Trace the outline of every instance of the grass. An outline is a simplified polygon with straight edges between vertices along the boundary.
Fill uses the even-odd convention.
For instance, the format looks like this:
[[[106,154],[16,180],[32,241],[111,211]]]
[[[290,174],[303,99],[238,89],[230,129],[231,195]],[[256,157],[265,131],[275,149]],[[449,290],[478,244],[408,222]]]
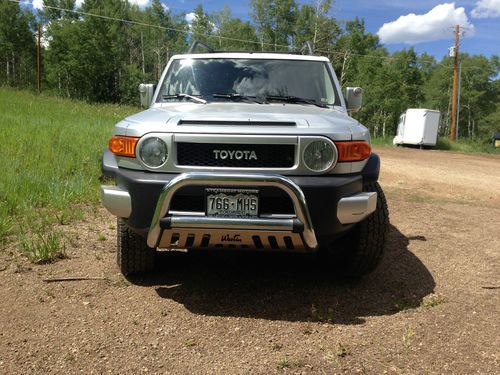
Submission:
[[[336,347],[335,349],[335,353],[337,357],[344,357],[348,355],[348,350],[339,342]]]
[[[313,303],[310,308],[310,317],[312,321],[317,322],[328,323],[332,323],[334,319],[334,308],[329,306],[317,306]]]
[[[291,363],[288,357],[286,356],[283,357],[279,359],[277,364],[277,368],[283,370],[287,368],[291,367]]]
[[[398,311],[402,311],[402,312],[418,308],[427,309],[438,306],[445,302],[445,299],[441,296],[434,294],[426,297],[419,303],[404,301],[399,301],[395,302],[394,306],[396,307]]]
[[[137,112],[137,108],[106,104],[102,105],[93,105],[82,102],[41,95],[37,96],[29,92],[0,87],[0,140],[2,148],[0,155],[0,163],[3,167],[0,183],[0,249],[11,239],[18,237],[28,228],[28,232],[34,233],[29,240],[23,239],[25,252],[34,260],[39,258],[37,254],[47,253],[43,248],[51,249],[62,241],[57,234],[51,234],[55,225],[66,225],[82,218],[82,208],[90,206],[97,207],[99,199],[100,158],[115,123],[132,113]],[[45,233],[42,237],[36,233]]]
[[[376,137],[378,138],[373,138],[371,139],[372,145],[377,146],[393,146],[392,140],[394,139],[391,137],[384,137],[386,138],[380,137]]]
[[[466,140],[460,139],[457,141],[452,143],[447,137],[439,137],[436,145],[433,149],[448,151],[462,152],[471,153],[487,153],[500,154],[500,148],[495,148],[491,142],[485,142],[477,140]],[[384,138],[380,137],[381,138],[372,138],[372,144],[375,146],[391,147],[395,147],[392,142],[393,137],[388,137]]]
[[[415,333],[412,326],[410,325],[409,325],[405,327],[405,330],[403,334],[403,346],[405,350],[410,350],[412,345],[413,340]]]
[[[444,298],[438,295],[432,295],[423,299],[423,300],[420,305],[420,307],[424,308],[428,308],[435,307],[445,302]]]
[[[60,232],[54,232],[45,233],[39,232],[30,238],[21,240],[20,244],[27,259],[33,263],[38,263],[40,264],[53,262],[58,259],[62,259],[66,258],[65,247],[66,249],[64,237]]]
[[[495,148],[492,142],[485,143],[475,140],[459,140],[452,143],[448,138],[444,137],[439,137],[436,149],[461,152],[472,153],[480,152],[483,153],[500,153],[500,148]]]

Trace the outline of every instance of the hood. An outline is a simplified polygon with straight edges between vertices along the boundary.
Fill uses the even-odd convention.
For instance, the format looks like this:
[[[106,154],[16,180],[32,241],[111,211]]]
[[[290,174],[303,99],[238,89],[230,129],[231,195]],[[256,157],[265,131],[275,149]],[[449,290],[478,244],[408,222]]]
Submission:
[[[226,102],[201,104],[187,102],[185,103],[170,103],[155,107],[128,117],[117,126],[117,132],[125,134],[119,130],[126,130],[126,135],[133,136],[141,136],[150,132],[194,133],[213,134],[231,134],[324,135],[328,136],[334,140],[351,140],[354,134],[364,133],[368,131],[342,109],[322,108],[310,105],[282,103],[263,104]]]

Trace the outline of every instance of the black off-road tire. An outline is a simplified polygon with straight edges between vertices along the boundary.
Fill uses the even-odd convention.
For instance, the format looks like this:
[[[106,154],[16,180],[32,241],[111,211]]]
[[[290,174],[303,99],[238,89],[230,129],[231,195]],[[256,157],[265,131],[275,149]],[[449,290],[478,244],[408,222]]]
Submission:
[[[127,276],[141,273],[145,273],[154,269],[155,258],[156,250],[152,248],[148,247],[147,243],[145,239],[129,229],[124,219],[118,217],[117,222],[117,263],[123,275]]]
[[[328,249],[328,257],[335,269],[337,274],[341,276],[357,278],[367,274],[376,269],[383,256],[389,225],[389,214],[386,199],[381,187],[377,182],[364,184],[363,192],[377,192],[377,206],[375,211],[365,219],[358,224],[350,233],[337,241]]]

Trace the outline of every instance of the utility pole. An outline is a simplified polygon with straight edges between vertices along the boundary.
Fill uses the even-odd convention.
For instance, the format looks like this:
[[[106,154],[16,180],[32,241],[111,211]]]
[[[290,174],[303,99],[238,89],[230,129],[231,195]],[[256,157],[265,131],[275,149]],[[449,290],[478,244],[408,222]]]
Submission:
[[[455,46],[453,51],[454,53],[454,74],[453,81],[452,104],[451,117],[450,130],[450,141],[455,141],[456,135],[456,124],[457,102],[458,76],[458,65],[459,45],[460,25],[455,25]]]
[[[41,90],[41,80],[40,61],[40,55],[41,35],[41,29],[39,24],[38,23],[37,42],[37,93],[40,94]]]
[[[457,103],[456,118],[456,131],[455,136],[457,141],[458,141],[459,127],[460,106],[461,90],[461,71],[462,63],[460,60],[459,65],[459,66],[458,91]]]

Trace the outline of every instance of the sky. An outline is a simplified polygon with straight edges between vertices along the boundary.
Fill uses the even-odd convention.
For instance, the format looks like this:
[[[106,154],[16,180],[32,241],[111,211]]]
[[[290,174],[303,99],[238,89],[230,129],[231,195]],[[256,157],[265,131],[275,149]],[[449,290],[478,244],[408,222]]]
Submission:
[[[334,0],[330,14],[340,21],[353,19],[359,17],[364,19],[366,30],[378,35],[383,46],[392,52],[413,46],[418,53],[428,53],[439,59],[448,54],[448,48],[454,45],[454,25],[459,24],[462,32],[461,36],[460,51],[472,54],[482,54],[488,57],[494,54],[500,56],[500,0],[458,0],[454,2],[449,2],[430,0]],[[226,4],[231,8],[233,16],[246,20],[251,20],[250,0],[233,1],[221,0],[161,0],[165,5],[175,13],[185,12],[188,20],[192,19],[191,13],[197,5],[201,3],[207,12],[220,11]],[[128,0],[142,7],[148,6],[150,0]],[[41,6],[43,0],[33,0],[33,6],[36,8]],[[299,4],[311,3],[316,0],[297,0]],[[80,3],[85,0],[76,0]]]

